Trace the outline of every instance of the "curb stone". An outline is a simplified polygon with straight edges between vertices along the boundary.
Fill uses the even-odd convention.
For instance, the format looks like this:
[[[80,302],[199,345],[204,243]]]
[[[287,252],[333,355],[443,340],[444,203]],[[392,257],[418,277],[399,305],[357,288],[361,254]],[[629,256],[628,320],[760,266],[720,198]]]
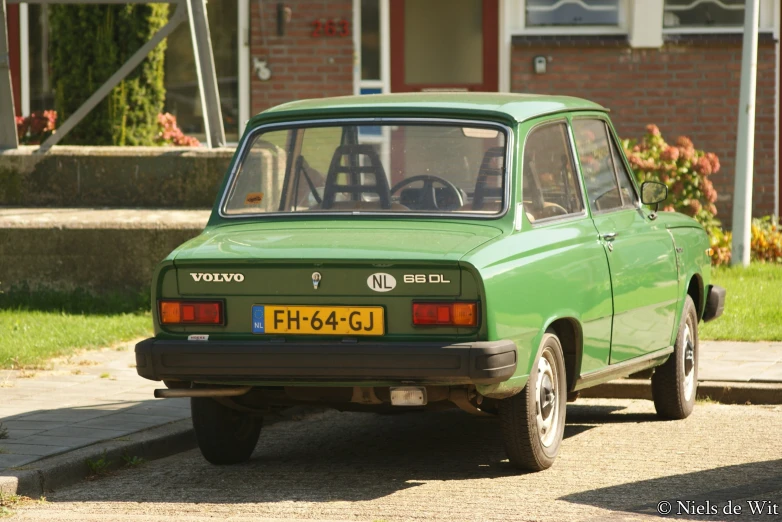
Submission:
[[[163,458],[198,447],[190,418],[177,421],[101,442],[36,461],[24,466],[20,466],[18,470],[6,470],[0,477],[0,494],[9,495],[21,495],[37,498],[48,492],[68,486],[83,480],[92,474],[87,464],[87,460],[95,461],[104,456],[112,463],[105,470],[110,471],[122,468],[124,463],[122,456],[139,457],[147,461]],[[326,410],[319,408],[298,406],[283,410],[277,414],[264,417],[264,428],[280,422],[293,422],[307,419],[322,414]]]
[[[196,442],[190,418],[178,421],[94,444],[58,455],[42,459],[21,467],[17,471],[7,470],[0,478],[0,492],[4,494],[16,494],[36,498],[47,492],[61,488],[82,480],[91,474],[86,460],[99,460],[105,452],[106,457],[111,463],[107,470],[119,469],[123,463],[123,455],[152,460],[164,457],[196,447]]]
[[[782,383],[701,381],[698,385],[697,399],[714,401],[725,404],[740,404],[775,405],[782,404]],[[646,379],[621,379],[581,391],[580,397],[587,398],[645,399],[652,400],[652,394],[650,380]]]

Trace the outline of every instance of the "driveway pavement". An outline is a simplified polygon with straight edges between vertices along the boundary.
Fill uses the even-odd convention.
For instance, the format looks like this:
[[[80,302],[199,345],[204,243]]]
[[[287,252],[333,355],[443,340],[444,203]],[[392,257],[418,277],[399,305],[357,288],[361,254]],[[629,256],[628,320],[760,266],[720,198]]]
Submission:
[[[306,520],[487,522],[660,520],[656,511],[661,502],[669,502],[673,512],[665,518],[676,520],[780,520],[782,515],[751,516],[748,501],[764,501],[782,511],[782,406],[751,406],[698,403],[692,416],[682,421],[660,421],[649,401],[587,399],[568,406],[568,420],[559,458],[551,470],[525,475],[511,468],[505,459],[497,419],[474,417],[457,410],[392,415],[328,412],[297,422],[281,422],[265,428],[250,463],[223,467],[209,465],[195,449],[47,494],[47,503],[23,503],[12,520],[75,521],[233,521]],[[741,516],[694,516],[695,509],[725,508],[729,502],[742,508]],[[693,509],[689,516],[677,502]]]

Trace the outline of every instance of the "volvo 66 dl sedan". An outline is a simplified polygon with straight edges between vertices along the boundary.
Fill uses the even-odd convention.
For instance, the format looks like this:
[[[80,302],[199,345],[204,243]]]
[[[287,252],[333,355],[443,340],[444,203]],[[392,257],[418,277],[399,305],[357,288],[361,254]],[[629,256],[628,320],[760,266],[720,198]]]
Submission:
[[[486,94],[431,93],[345,97],[287,103],[252,118],[231,163],[204,233],[177,248],[157,268],[152,287],[155,335],[135,347],[139,375],[166,383],[157,397],[191,397],[193,423],[203,457],[218,465],[249,460],[258,441],[264,414],[299,403],[359,411],[459,408],[475,415],[497,415],[509,461],[523,470],[541,470],[552,466],[562,441],[567,399],[575,400],[579,390],[651,368],[654,404],[660,417],[681,420],[692,412],[697,388],[698,324],[721,315],[725,291],[710,284],[709,240],[701,227],[687,216],[656,211],[667,196],[666,185],[650,182],[637,186],[605,108],[582,99],[555,96]]]

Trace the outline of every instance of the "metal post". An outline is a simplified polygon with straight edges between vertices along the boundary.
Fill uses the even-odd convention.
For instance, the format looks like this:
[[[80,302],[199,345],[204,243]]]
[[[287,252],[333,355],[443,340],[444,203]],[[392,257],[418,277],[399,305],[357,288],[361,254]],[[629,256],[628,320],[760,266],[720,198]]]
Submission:
[[[736,167],[734,184],[732,257],[731,264],[748,266],[750,261],[751,224],[752,204],[755,117],[756,95],[757,55],[759,6],[759,0],[748,0],[745,4],[743,45],[736,156]]]
[[[203,116],[208,148],[225,146],[225,137],[215,68],[212,50],[211,39],[207,19],[206,0],[187,0],[189,20],[197,75],[200,92]]]
[[[166,25],[153,35],[151,39],[143,45],[90,97],[61,125],[56,130],[41,146],[39,152],[45,152],[55,145],[86,116],[89,112],[105,98],[113,88],[117,85],[144,60],[149,53],[185,19],[185,13],[182,7],[178,6],[175,12]]]
[[[7,21],[6,0],[0,0],[0,149],[7,148],[18,149],[18,139],[15,118],[15,111],[12,86],[9,51],[7,35]]]

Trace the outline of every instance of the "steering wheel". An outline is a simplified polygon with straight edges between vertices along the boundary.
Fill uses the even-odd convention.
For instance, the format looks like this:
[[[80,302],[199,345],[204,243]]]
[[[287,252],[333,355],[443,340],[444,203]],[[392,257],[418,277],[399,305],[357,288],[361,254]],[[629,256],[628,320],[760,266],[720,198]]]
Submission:
[[[435,193],[434,184],[439,183],[445,187],[458,203],[457,209],[464,205],[463,197],[460,189],[450,181],[433,175],[417,175],[403,180],[392,187],[390,191],[391,196],[408,185],[420,181],[424,183],[421,202],[425,207],[440,210]]]
[[[552,217],[561,215],[565,215],[569,214],[568,210],[558,204],[551,202],[545,202],[543,209],[544,213],[548,214],[547,218],[548,217]]]

